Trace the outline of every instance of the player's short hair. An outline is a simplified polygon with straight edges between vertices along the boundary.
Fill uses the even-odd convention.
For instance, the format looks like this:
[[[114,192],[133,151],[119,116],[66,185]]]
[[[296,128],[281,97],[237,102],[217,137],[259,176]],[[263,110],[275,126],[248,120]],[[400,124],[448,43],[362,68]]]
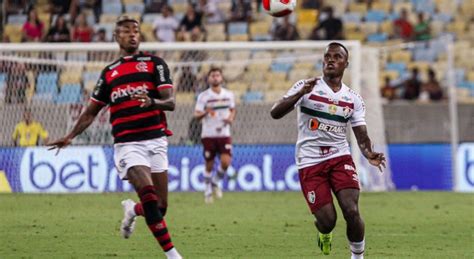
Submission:
[[[137,23],[137,24],[140,28],[140,22],[136,19],[130,16],[126,15],[120,15],[116,21],[115,26],[115,32],[117,32],[119,27],[125,23],[126,22],[132,22]]]
[[[343,48],[346,53],[348,59],[349,57],[349,53],[346,47],[342,44],[338,42],[332,42],[328,44],[328,47],[335,46],[337,46]]]
[[[211,67],[208,72],[207,76],[211,76],[209,75],[213,72],[220,72],[222,76],[223,73],[221,68],[219,67]]]

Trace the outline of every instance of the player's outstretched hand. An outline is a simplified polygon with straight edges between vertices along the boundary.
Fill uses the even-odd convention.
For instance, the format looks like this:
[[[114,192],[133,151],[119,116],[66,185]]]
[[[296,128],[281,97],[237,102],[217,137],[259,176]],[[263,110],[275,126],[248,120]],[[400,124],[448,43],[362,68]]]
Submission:
[[[229,118],[225,118],[227,119],[223,119],[225,125],[229,124],[230,126],[232,124],[233,120]]]
[[[142,103],[140,106],[141,107],[150,107],[148,106],[152,105],[152,101],[150,97],[145,93],[140,93],[142,94],[135,94],[131,96],[132,101],[133,100],[136,100]]]
[[[65,148],[67,146],[71,144],[72,140],[73,139],[66,137],[64,137],[59,139],[48,143],[45,145],[49,147],[48,150],[52,150],[57,149],[56,155],[58,154],[61,148]]]
[[[311,92],[319,80],[319,78],[312,78],[310,79],[306,79],[305,82],[304,86],[301,88],[300,92],[304,94],[307,94]]]
[[[386,161],[385,157],[383,153],[371,152],[370,152],[367,154],[367,158],[370,164],[377,167],[380,171],[381,172],[383,172],[383,169],[386,168]]]

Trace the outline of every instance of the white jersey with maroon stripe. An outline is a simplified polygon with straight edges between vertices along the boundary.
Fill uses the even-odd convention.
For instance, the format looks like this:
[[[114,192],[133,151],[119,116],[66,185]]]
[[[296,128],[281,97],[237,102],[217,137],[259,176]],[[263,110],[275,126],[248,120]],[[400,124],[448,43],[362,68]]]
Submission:
[[[350,154],[350,151],[346,135],[347,125],[349,121],[352,127],[365,125],[365,106],[361,96],[344,84],[338,92],[334,92],[321,78],[310,93],[305,95],[296,103],[298,122],[298,137],[295,155],[296,163],[299,169],[317,164],[329,159],[340,156]],[[293,85],[284,98],[294,95],[304,86],[304,80],[300,80]]]
[[[215,92],[210,88],[202,92],[198,97],[196,105],[195,110],[200,112],[204,112],[208,109],[211,109],[211,112],[207,113],[202,122],[202,131],[201,136],[202,138],[207,137],[215,138],[216,137],[231,137],[231,128],[229,124],[225,124],[224,121],[230,114],[230,110],[235,108],[234,94],[230,91],[226,89],[221,87],[221,91],[218,93]]]

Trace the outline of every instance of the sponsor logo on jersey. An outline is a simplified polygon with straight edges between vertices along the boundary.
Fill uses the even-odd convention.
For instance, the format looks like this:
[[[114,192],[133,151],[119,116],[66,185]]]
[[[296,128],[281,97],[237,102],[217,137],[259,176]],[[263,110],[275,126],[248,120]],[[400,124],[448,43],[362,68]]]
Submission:
[[[329,113],[333,115],[336,114],[337,110],[337,106],[334,104],[332,104],[328,106],[328,109]],[[335,101],[334,103],[336,103]]]
[[[151,59],[151,57],[138,57],[137,60],[140,61],[150,61]]]
[[[357,182],[359,182],[359,179],[357,174],[355,172],[352,176],[352,179]]]
[[[146,63],[142,61],[143,62],[141,62],[136,65],[136,69],[140,72],[148,72],[148,67]]]
[[[159,74],[160,81],[164,82],[165,80],[164,69],[163,65],[157,65],[156,67]]]
[[[348,118],[352,115],[353,111],[354,110],[350,108],[346,106],[346,107],[343,108],[343,114],[344,118]]]
[[[354,171],[355,173],[355,168],[351,165],[345,164],[344,167],[344,169],[350,171]]]
[[[309,119],[308,128],[312,131],[320,130],[328,132],[339,133],[346,133],[346,127],[344,126],[337,126],[324,123],[321,122],[314,118]]]
[[[320,103],[318,102],[313,104],[314,109],[319,110],[324,110],[325,106],[323,103]]]
[[[139,94],[148,93],[147,86],[144,84],[140,86],[133,87],[129,85],[124,89],[118,89],[114,90],[111,94],[111,100],[113,103],[116,99],[124,97],[129,96],[136,94]]]
[[[314,191],[311,191],[307,193],[307,198],[309,203],[310,202],[312,204],[314,204],[316,199],[316,196]]]

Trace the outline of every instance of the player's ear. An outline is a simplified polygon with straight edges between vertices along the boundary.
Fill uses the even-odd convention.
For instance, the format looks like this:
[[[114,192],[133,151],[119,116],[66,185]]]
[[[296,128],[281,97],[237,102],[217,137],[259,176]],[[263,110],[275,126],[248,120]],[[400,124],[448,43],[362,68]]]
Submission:
[[[349,62],[347,60],[345,67],[346,69],[349,65]]]

